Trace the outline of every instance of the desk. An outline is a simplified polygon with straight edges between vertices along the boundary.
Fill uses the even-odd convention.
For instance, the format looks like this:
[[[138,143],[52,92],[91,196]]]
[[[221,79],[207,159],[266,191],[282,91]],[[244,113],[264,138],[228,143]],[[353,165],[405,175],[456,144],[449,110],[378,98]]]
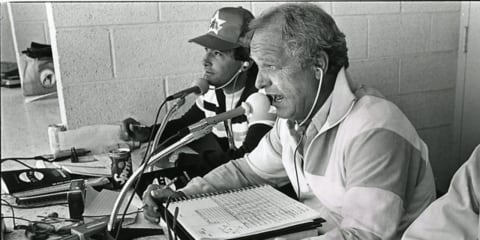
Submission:
[[[59,217],[64,218],[69,218],[68,204],[62,204],[60,205],[56,205],[37,208],[12,208],[16,217],[24,218],[33,221],[40,221],[41,217],[36,216],[46,216],[53,212],[57,212]],[[25,230],[13,230],[13,222],[12,218],[5,218],[5,222],[7,229],[12,232],[5,234],[5,240],[17,240],[28,239],[25,235]],[[127,226],[130,230],[128,231],[136,231],[132,229],[141,227],[142,228],[158,228],[158,226],[149,223],[143,218],[143,214],[141,212],[137,217],[137,223],[132,225]],[[132,155],[134,168],[137,168],[141,159],[140,155],[141,155],[140,151],[135,151]],[[1,211],[4,217],[9,217],[13,216],[11,207],[1,205]],[[157,235],[153,236],[135,238],[144,240],[151,239],[156,239],[165,240],[164,235]],[[13,165],[4,168],[2,167],[2,171],[13,170],[23,167],[19,164]],[[28,225],[28,222],[18,219],[15,221],[17,225]],[[13,197],[2,196],[3,199],[13,200]],[[32,160],[27,163],[32,166],[36,164]]]
[[[69,217],[68,206],[65,204],[61,205],[55,205],[46,207],[36,208],[29,208],[22,209],[14,208],[15,217],[19,217],[31,220],[40,220],[41,218],[36,216],[46,216],[53,212],[57,212],[60,217],[67,218]],[[25,230],[13,230],[13,222],[11,218],[6,218],[5,221],[6,226],[10,233],[6,233],[4,240],[25,240],[29,239],[25,236]],[[126,227],[131,231],[135,231],[134,229],[139,227],[146,228],[150,226],[155,229],[157,226],[147,222],[143,217],[141,212],[137,217],[137,223]],[[167,240],[164,235],[156,235],[152,236],[147,236],[133,239],[140,240]],[[2,205],[1,210],[3,216],[12,216],[12,212],[10,208]],[[16,219],[16,225],[22,224],[23,225],[28,225],[25,221]],[[57,239],[52,237],[51,239]]]

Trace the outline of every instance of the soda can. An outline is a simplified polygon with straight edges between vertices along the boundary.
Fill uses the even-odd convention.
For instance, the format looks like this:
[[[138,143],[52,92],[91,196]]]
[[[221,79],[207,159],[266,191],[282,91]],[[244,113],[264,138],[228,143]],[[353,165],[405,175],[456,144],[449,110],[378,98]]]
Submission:
[[[48,130],[49,145],[51,153],[54,154],[60,151],[59,132],[64,131],[66,131],[66,127],[64,125],[60,124],[49,124],[47,132]]]
[[[127,181],[133,172],[132,165],[131,152],[129,147],[120,147],[115,149],[108,151],[108,156],[110,157],[111,161],[112,183],[114,188],[121,188]]]

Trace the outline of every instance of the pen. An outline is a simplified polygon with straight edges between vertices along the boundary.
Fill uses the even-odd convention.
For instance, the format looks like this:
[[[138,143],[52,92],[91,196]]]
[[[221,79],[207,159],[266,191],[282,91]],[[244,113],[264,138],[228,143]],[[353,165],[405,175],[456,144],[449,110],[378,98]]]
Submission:
[[[162,189],[162,190],[167,188],[174,184],[178,179],[178,177],[173,178],[168,184],[166,184]]]

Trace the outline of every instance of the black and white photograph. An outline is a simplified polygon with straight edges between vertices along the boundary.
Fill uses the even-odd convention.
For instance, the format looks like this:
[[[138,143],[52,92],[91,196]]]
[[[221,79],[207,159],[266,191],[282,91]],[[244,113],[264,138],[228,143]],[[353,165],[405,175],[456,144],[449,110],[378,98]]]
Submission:
[[[6,0],[0,3],[1,139],[1,240],[8,240],[305,240],[480,240],[480,3],[473,1],[243,1],[28,1]]]

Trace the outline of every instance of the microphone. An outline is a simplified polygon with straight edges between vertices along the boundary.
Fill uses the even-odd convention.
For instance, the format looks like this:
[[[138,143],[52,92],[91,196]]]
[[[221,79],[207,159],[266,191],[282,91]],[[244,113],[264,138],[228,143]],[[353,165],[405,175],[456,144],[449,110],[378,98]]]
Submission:
[[[267,97],[260,93],[255,93],[248,97],[245,103],[244,101],[241,106],[229,111],[217,115],[213,117],[206,118],[198,122],[179,132],[180,135],[186,132],[186,134],[182,136],[182,139],[163,149],[160,152],[151,154],[147,162],[142,164],[125,183],[116,200],[109,218],[106,230],[111,231],[115,222],[119,208],[127,192],[141,174],[143,168],[152,165],[181,147],[204,136],[210,132],[213,124],[245,114],[248,116],[257,114],[265,109],[269,109],[270,103]]]
[[[258,92],[249,96],[246,101],[248,102],[255,103],[251,113],[246,115],[250,126],[251,124],[262,123],[272,125],[277,117],[275,112],[271,108],[271,103],[272,103],[268,97],[265,94]]]
[[[199,94],[200,95],[205,93],[208,91],[209,85],[205,78],[199,78],[194,82],[194,86],[191,87],[178,92],[174,94],[167,97],[166,100],[166,101],[170,101],[178,98],[182,98],[190,94],[191,93]]]
[[[252,118],[257,119],[271,119],[271,115],[267,117],[265,113],[267,112],[270,107],[270,102],[267,97],[263,94],[257,92],[251,95],[247,98],[245,102],[242,102],[241,106],[226,112],[218,114],[215,116],[206,118],[198,122],[187,127],[187,128],[180,131],[180,135],[184,135],[192,132],[200,130],[208,126],[214,125],[220,122],[240,116],[244,114],[250,119]]]

